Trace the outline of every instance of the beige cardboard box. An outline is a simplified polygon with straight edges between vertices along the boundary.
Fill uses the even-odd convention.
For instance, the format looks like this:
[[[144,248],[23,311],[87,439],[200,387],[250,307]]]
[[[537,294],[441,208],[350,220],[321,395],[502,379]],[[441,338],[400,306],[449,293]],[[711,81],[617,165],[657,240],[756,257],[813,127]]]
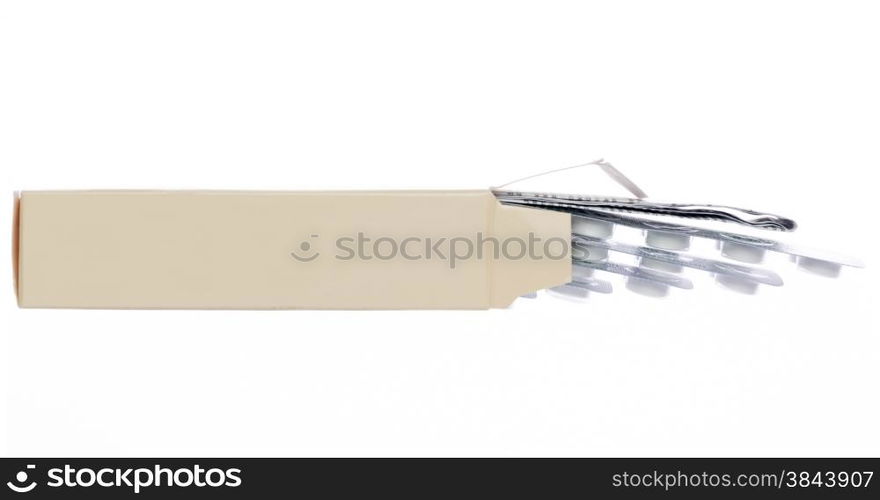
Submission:
[[[508,306],[518,296],[569,281],[571,269],[569,255],[570,216],[564,213],[501,205],[488,190],[467,191],[238,192],[234,191],[26,191],[17,198],[14,243],[18,300],[21,307],[34,308],[299,309],[477,309]]]

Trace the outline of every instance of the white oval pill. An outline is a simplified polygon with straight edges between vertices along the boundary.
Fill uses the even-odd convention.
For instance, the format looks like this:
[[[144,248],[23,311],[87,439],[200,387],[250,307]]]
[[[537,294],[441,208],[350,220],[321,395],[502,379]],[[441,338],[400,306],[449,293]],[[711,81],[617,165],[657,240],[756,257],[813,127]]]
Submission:
[[[684,250],[688,248],[690,244],[690,238],[688,235],[678,234],[662,231],[647,230],[646,233],[646,243],[650,246],[657,248],[672,250]]]

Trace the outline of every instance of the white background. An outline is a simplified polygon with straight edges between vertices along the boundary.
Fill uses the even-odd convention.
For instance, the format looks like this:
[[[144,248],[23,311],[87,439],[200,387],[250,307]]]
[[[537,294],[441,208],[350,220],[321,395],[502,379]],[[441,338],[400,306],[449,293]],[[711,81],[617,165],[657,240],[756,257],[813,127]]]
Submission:
[[[870,266],[829,280],[804,273],[780,257],[767,262],[785,277],[787,286],[748,296],[731,293],[692,273],[697,289],[658,300],[630,293],[615,279],[616,293],[575,304],[545,295],[504,310],[473,312],[246,312],[18,310],[9,265],[0,267],[2,390],[3,454],[88,456],[313,455],[493,455],[682,456],[877,455],[880,451],[879,362],[875,193],[880,156],[879,12],[872,2],[493,2],[446,2],[8,1],[0,4],[0,194],[25,189],[124,188],[316,189],[321,188],[482,188],[533,173],[606,157],[659,199],[734,204],[791,215],[802,224],[793,241],[861,256]],[[1,224],[10,232],[11,210],[4,211]]]

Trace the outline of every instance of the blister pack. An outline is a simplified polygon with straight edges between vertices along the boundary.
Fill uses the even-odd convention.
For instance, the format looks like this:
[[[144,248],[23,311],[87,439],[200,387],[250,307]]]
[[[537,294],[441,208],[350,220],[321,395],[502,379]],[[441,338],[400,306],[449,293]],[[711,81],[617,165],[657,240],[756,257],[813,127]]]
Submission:
[[[717,282],[734,291],[754,293],[759,285],[782,286],[783,280],[775,271],[759,267],[767,251],[787,254],[800,268],[825,277],[836,277],[844,266],[859,268],[864,265],[859,259],[777,241],[770,236],[756,235],[756,232],[792,232],[798,227],[794,220],[779,215],[723,205],[683,203],[667,203],[649,200],[645,192],[607,161],[597,161],[526,177],[493,189],[493,193],[503,204],[532,207],[571,214],[572,220],[572,261],[576,278],[570,283],[553,289],[558,292],[583,296],[584,281],[589,279],[593,291],[611,293],[611,285],[592,276],[591,271],[596,270],[626,276],[627,288],[642,294],[664,296],[669,288],[692,289],[692,282],[680,274],[683,268],[692,268],[712,274]],[[596,167],[633,195],[628,197],[512,190],[509,186],[532,178],[570,169]],[[709,258],[688,253],[694,238],[706,239],[714,242],[721,258]],[[641,232],[643,243],[637,244],[616,240],[613,233],[616,227],[632,228]],[[741,232],[705,227],[705,221],[726,223],[740,228]],[[636,257],[637,265],[615,262],[614,254],[625,254]],[[589,270],[586,276],[578,276],[577,268]]]

